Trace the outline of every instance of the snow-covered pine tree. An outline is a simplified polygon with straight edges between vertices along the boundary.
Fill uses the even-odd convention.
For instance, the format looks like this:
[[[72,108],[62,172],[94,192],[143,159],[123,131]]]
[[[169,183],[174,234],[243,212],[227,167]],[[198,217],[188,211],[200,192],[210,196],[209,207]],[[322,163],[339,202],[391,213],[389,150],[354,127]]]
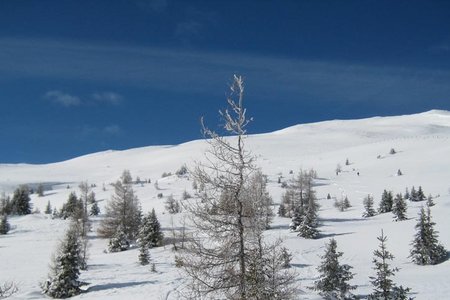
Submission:
[[[347,196],[346,195],[343,201],[343,205],[344,209],[347,209],[351,207],[351,204]]]
[[[393,200],[393,196],[391,191],[384,190],[382,195],[378,211],[380,212],[378,213],[384,213],[391,212],[392,210]]]
[[[438,232],[433,228],[436,223],[431,220],[431,211],[429,207],[425,210],[422,206],[419,216],[418,222],[415,227],[417,231],[412,244],[412,248],[410,252],[410,256],[413,262],[419,265],[432,265],[437,264],[443,261],[447,258],[447,252],[443,245],[438,242]]]
[[[31,214],[32,208],[30,202],[31,200],[29,194],[30,194],[28,186],[24,185],[20,185],[14,192],[13,197],[11,201],[12,212],[13,214],[22,215]]]
[[[138,259],[139,259],[139,263],[144,266],[144,265],[148,265],[150,262],[149,246],[144,242],[146,241],[141,241],[139,250],[139,254]]]
[[[315,197],[310,197],[306,211],[301,224],[297,229],[299,233],[298,232],[298,236],[309,239],[313,239],[318,238],[319,234],[318,225],[319,227],[318,218],[318,211],[319,207],[316,201]]]
[[[426,200],[426,197],[423,191],[421,186],[420,185],[417,191],[417,200],[415,201],[422,201]]]
[[[5,214],[4,214],[0,216],[0,235],[3,235],[8,233],[10,229],[10,225],[8,221],[7,215]]]
[[[97,203],[97,201],[94,201],[91,206],[89,215],[91,216],[95,216],[99,215],[100,211],[100,209]]]
[[[139,237],[140,243],[145,243],[149,247],[157,247],[162,245],[163,238],[163,234],[161,231],[161,227],[159,221],[157,218],[154,208],[153,210],[143,218],[139,233]]]
[[[111,252],[118,252],[128,250],[130,246],[130,242],[124,229],[122,224],[120,224],[117,228],[115,234],[110,238],[108,246],[108,251]]]
[[[81,250],[80,246],[78,229],[76,225],[72,224],[66,233],[64,238],[61,242],[54,257],[49,276],[47,280],[42,286],[43,293],[53,298],[68,298],[81,293],[79,277],[81,260],[80,255]]]
[[[50,214],[52,213],[52,209],[50,201],[48,201],[48,202],[45,209],[44,213],[46,214]]]
[[[362,216],[366,218],[369,217],[375,216],[376,212],[374,208],[373,209],[374,203],[374,201],[372,196],[371,195],[367,195],[364,199],[363,202],[364,208],[365,210]]]
[[[350,270],[352,267],[346,264],[341,265],[339,262],[339,258],[343,255],[343,252],[337,252],[337,243],[335,239],[331,239],[329,243],[326,246],[325,254],[321,256],[322,260],[321,264],[317,269],[320,274],[318,280],[314,282],[313,290],[317,291],[326,299],[350,299],[354,296],[349,292],[357,287],[347,283],[353,278],[354,274]]]
[[[415,202],[420,201],[418,196],[418,192],[416,190],[414,186],[411,189],[409,200]]]
[[[278,211],[278,216],[281,217],[286,217],[286,210],[284,205],[283,204],[282,202],[279,206]]]
[[[44,195],[44,186],[41,184],[39,184],[36,190],[36,192],[38,196],[39,197],[43,197]]]
[[[404,197],[405,200],[410,199],[410,195],[408,187],[406,187]]]
[[[394,215],[394,220],[397,221],[402,221],[407,219],[406,213],[407,209],[407,204],[405,200],[403,198],[401,193],[398,193],[394,199],[394,203],[393,206],[392,211]]]
[[[433,202],[433,198],[431,194],[429,194],[429,197],[428,195],[426,205],[429,207],[431,207],[435,205],[434,200]]]
[[[373,265],[374,264],[373,268],[376,272],[376,276],[370,276],[372,286],[374,287],[373,293],[368,296],[369,300],[405,300],[409,299],[407,293],[411,290],[408,288],[398,287],[391,278],[398,270],[398,268],[391,268],[388,262],[393,260],[394,256],[388,251],[386,246],[387,236],[384,236],[383,229],[380,236],[376,238],[380,241],[379,248],[374,251]]]

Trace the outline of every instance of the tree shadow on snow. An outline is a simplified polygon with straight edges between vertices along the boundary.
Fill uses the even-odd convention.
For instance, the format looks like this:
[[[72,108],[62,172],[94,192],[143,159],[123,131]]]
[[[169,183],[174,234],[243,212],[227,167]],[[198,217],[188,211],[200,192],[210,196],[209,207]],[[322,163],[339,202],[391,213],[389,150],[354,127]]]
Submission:
[[[366,219],[362,218],[319,218],[320,222],[339,222],[337,223],[344,222],[363,221]]]
[[[322,234],[323,233],[319,234],[319,235],[317,239],[328,238],[333,238],[331,237],[346,235],[352,234],[355,232],[346,232],[344,233],[338,233]]]
[[[88,288],[86,292],[100,291],[112,289],[117,289],[131,287],[136,286],[149,284],[153,284],[155,282],[153,281],[142,281],[140,282],[133,282],[115,283],[96,285]]]
[[[270,228],[268,230],[280,229],[284,229],[288,230],[289,229],[289,225],[287,224],[280,224],[276,225],[270,225]]]

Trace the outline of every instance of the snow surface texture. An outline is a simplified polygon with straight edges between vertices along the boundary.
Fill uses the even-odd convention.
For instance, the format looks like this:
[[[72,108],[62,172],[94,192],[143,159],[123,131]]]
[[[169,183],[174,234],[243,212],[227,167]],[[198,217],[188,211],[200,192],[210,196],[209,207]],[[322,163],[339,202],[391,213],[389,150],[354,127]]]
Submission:
[[[362,218],[364,196],[372,193],[377,209],[383,189],[391,190],[395,193],[404,193],[406,187],[421,186],[426,194],[435,196],[432,214],[440,240],[446,248],[450,250],[450,180],[450,111],[431,111],[414,115],[343,121],[332,121],[295,126],[271,133],[249,136],[245,144],[257,158],[257,164],[269,178],[268,189],[275,203],[274,212],[278,208],[283,190],[277,182],[280,175],[287,181],[301,169],[314,168],[318,174],[316,191],[319,199],[322,237],[316,240],[304,240],[288,230],[290,219],[275,217],[272,227],[266,234],[269,239],[284,238],[286,247],[293,253],[293,266],[298,274],[298,283],[303,292],[298,295],[298,299],[321,299],[318,294],[308,289],[318,277],[317,267],[325,245],[332,236],[337,240],[338,250],[344,252],[342,263],[352,265],[357,276],[350,283],[358,286],[356,294],[363,296],[371,292],[368,276],[374,275],[372,268],[372,253],[378,246],[377,237],[383,229],[388,238],[387,247],[395,256],[393,266],[401,269],[393,279],[399,284],[410,287],[417,299],[446,299],[450,293],[450,259],[436,266],[419,266],[412,263],[408,257],[418,212],[423,203],[408,203],[408,221],[393,222],[393,214],[387,213],[366,219]],[[170,237],[172,224],[180,226],[183,214],[170,215],[165,211],[164,204],[166,197],[171,194],[179,200],[185,190],[193,195],[192,184],[188,177],[172,176],[161,178],[163,172],[175,172],[184,164],[190,167],[203,159],[207,143],[201,140],[174,146],[147,147],[122,151],[106,151],[52,164],[38,165],[20,164],[14,165],[0,164],[0,190],[10,194],[18,184],[45,184],[52,187],[42,198],[32,194],[33,207],[43,212],[48,201],[56,208],[61,208],[71,191],[79,192],[78,183],[85,180],[97,186],[94,190],[102,212],[114,189],[108,184],[117,181],[124,169],[128,169],[134,178],[151,179],[151,184],[135,184],[134,188],[145,213],[154,207],[165,235]],[[89,284],[83,288],[89,291],[76,297],[81,299],[178,299],[178,292],[185,279],[174,263],[174,253],[169,245],[149,250],[157,272],[150,272],[151,265],[141,267],[138,263],[138,248],[118,253],[104,253],[108,241],[97,237],[96,230],[102,215],[93,219],[93,230],[90,234],[89,264],[88,271],[82,272],[81,280]],[[67,221],[54,219],[42,213],[10,218],[11,230],[7,235],[0,236],[0,282],[15,281],[21,290],[11,299],[44,299],[38,283],[45,281],[51,256],[67,225]],[[326,200],[327,193],[338,199],[347,196],[353,207],[342,213],[333,206],[334,200]],[[335,170],[338,163],[342,166],[342,172],[337,176]],[[396,154],[389,154],[391,148],[396,150]],[[399,168],[404,175],[396,176]],[[158,198],[157,193],[163,193],[164,198]],[[344,165],[348,157],[350,165]],[[158,180],[158,189],[153,185]]]

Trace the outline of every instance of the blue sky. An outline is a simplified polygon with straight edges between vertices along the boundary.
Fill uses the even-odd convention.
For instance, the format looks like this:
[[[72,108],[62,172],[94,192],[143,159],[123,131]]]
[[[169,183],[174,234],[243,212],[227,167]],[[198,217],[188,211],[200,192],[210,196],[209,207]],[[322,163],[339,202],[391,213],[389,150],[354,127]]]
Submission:
[[[183,0],[107,0],[85,1],[51,0],[32,1],[20,0],[0,0],[0,163],[44,163],[58,161],[97,151],[163,144],[177,144],[201,137],[199,120],[202,115],[213,129],[219,123],[218,110],[224,108],[229,84],[234,73],[244,76],[246,88],[245,103],[254,121],[249,128],[250,133],[268,132],[296,124],[332,119],[347,119],[373,116],[416,113],[436,108],[450,110],[450,1],[314,1],[288,0],[280,1],[258,0],[237,1]]]

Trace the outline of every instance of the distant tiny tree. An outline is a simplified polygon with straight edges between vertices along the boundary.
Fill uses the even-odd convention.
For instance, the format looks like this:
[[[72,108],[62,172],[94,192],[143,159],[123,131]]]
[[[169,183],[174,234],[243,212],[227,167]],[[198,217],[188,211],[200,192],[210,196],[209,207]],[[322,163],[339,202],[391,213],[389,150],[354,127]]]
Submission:
[[[347,158],[345,162],[346,167],[347,166],[350,165],[349,159]]]
[[[97,201],[94,201],[91,206],[89,215],[92,216],[98,216],[100,213],[100,209],[97,203]]]
[[[331,199],[331,195],[328,193],[327,195],[327,199],[330,200]]]
[[[438,242],[438,232],[434,228],[435,223],[431,219],[431,212],[428,206],[426,210],[422,207],[420,212],[418,221],[415,227],[417,232],[412,243],[412,248],[410,252],[410,256],[413,262],[419,265],[432,265],[437,264],[443,261],[447,258],[447,252],[443,245]]]
[[[139,255],[138,260],[139,258],[139,263],[144,266],[144,265],[148,265],[150,262],[150,257],[148,245],[143,241],[141,241],[139,251]]]
[[[8,215],[12,213],[12,205],[10,197],[5,195],[5,193],[1,193],[0,196],[0,215],[6,214]]]
[[[374,208],[373,209],[374,203],[374,201],[372,196],[371,195],[367,195],[364,199],[363,202],[364,208],[365,210],[363,214],[363,217],[368,218],[366,217],[371,217],[376,215],[376,212]]]
[[[373,293],[368,296],[368,300],[405,300],[409,299],[407,293],[411,290],[408,288],[404,288],[401,286],[397,287],[391,278],[398,270],[398,268],[390,268],[389,261],[393,260],[394,256],[387,250],[386,243],[387,239],[382,230],[381,236],[377,237],[380,242],[379,248],[374,251],[373,265],[374,264],[373,268],[376,272],[376,275],[370,277],[372,286],[374,287]]]
[[[192,196],[185,190],[184,190],[182,195],[182,199],[185,200],[190,199]]]
[[[406,186],[404,197],[405,201],[407,199],[410,199],[410,194],[408,189]]]
[[[81,293],[79,277],[80,273],[80,266],[81,260],[80,256],[81,246],[79,240],[79,235],[76,225],[72,225],[68,230],[64,238],[61,242],[58,248],[51,266],[51,271],[47,280],[42,286],[43,293],[52,298],[68,298],[77,295]]]
[[[393,206],[392,211],[394,215],[394,220],[397,221],[402,221],[407,219],[406,213],[407,211],[407,204],[405,200],[403,198],[401,193],[398,193],[394,199],[394,203]]]
[[[286,210],[283,204],[280,204],[278,210],[278,216],[281,217],[286,217]]]
[[[337,252],[337,244],[335,239],[331,239],[329,243],[326,246],[325,254],[321,256],[322,260],[321,264],[317,269],[320,274],[318,280],[314,282],[313,289],[317,291],[326,299],[350,299],[354,296],[349,292],[357,287],[347,283],[353,278],[354,274],[350,270],[352,267],[346,264],[341,265],[339,262],[339,258],[343,255],[343,252]]]
[[[396,150],[393,148],[391,148],[389,154],[394,155],[392,154],[396,154]]]
[[[27,186],[25,185],[20,185],[14,192],[13,197],[11,203],[12,209],[12,213],[15,214],[22,215],[31,214],[32,208],[30,201],[31,201],[29,194],[29,190]]]
[[[378,211],[380,212],[378,213],[385,213],[390,212],[392,211],[393,201],[393,196],[391,191],[384,190],[382,195]]]
[[[414,186],[411,189],[409,200],[412,201],[417,202],[415,201],[419,201],[417,197],[417,192]]]
[[[50,201],[48,201],[44,212],[46,214],[50,214],[52,213],[52,209]]]
[[[165,203],[165,207],[167,211],[171,214],[175,214],[181,212],[181,208],[180,203],[172,196],[174,195],[169,195],[166,200]]]
[[[8,233],[10,229],[10,225],[8,221],[7,215],[5,214],[4,214],[0,216],[0,235],[3,235]]]
[[[88,194],[87,199],[89,204],[94,204],[96,201],[96,195],[94,191],[92,191]]]
[[[398,169],[397,174],[397,176],[402,176],[403,174],[400,169]]]
[[[38,196],[39,197],[43,197],[44,195],[44,186],[41,184],[39,184],[36,190],[36,192]]]
[[[285,268],[290,268],[291,266],[292,255],[286,247],[282,247],[280,256],[282,261],[282,267]]]
[[[426,200],[426,197],[423,191],[421,186],[419,186],[417,193],[417,201],[422,201]]]
[[[429,194],[429,197],[428,195],[426,205],[429,207],[431,207],[435,205],[434,200],[433,202],[433,198],[431,194]]]
[[[341,171],[342,173],[342,168],[340,164],[337,164],[336,168],[335,169],[336,175],[340,173]]]
[[[178,176],[182,176],[187,174],[188,173],[188,169],[187,169],[186,165],[181,166],[178,170],[177,170],[175,174]]]

